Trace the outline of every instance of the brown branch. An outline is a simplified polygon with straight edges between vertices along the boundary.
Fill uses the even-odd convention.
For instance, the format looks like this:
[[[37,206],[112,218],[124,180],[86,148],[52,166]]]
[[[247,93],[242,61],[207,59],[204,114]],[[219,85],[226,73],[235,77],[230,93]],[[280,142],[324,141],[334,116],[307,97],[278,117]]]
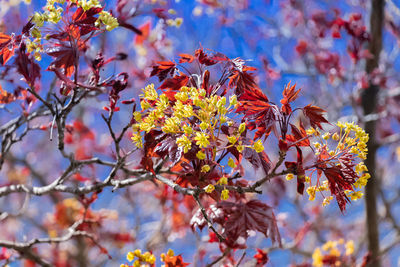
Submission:
[[[379,256],[379,226],[377,208],[377,192],[379,184],[377,179],[376,170],[376,156],[377,144],[375,139],[376,131],[376,120],[365,122],[365,130],[369,135],[369,143],[368,141],[369,155],[365,162],[371,176],[365,188],[366,214],[366,221],[368,248],[371,254],[371,261],[367,266],[381,267]],[[382,39],[384,23],[384,0],[371,0],[370,28],[371,34],[371,40],[369,44],[369,50],[372,56],[372,57],[366,60],[366,70],[369,75],[379,66],[380,53],[382,48]],[[362,94],[362,105],[364,116],[371,114],[376,112],[377,100],[379,89],[379,87],[370,81],[370,85]]]

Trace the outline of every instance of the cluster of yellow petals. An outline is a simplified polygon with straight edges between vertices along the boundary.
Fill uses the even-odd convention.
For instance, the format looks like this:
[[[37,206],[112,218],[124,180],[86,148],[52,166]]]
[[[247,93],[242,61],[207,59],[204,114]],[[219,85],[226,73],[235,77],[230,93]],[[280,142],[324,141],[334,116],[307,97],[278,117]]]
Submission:
[[[136,250],[132,252],[128,252],[127,257],[126,257],[129,262],[132,262],[133,261],[132,265],[121,264],[120,267],[129,267],[131,266],[136,267],[149,266],[155,264],[156,260],[156,258],[153,254],[149,252],[144,252],[142,255],[142,251],[139,249]]]
[[[229,100],[223,96],[215,95],[207,96],[205,90],[192,87],[183,86],[175,94],[172,102],[167,95],[156,90],[154,84],[149,84],[143,89],[143,93],[140,96],[141,111],[136,111],[133,115],[136,122],[132,127],[133,131],[131,139],[139,148],[143,148],[143,135],[155,129],[174,136],[178,147],[182,148],[184,153],[190,152],[193,145],[197,145],[200,149],[195,156],[200,160],[205,160],[207,156],[207,151],[212,151],[212,157],[208,160],[214,160],[218,150],[235,147],[240,154],[246,146],[252,149],[259,153],[265,150],[261,140],[254,142],[253,145],[244,145],[240,140],[240,136],[246,129],[245,123],[241,123],[232,135],[226,136],[222,133],[221,129],[222,125],[231,126],[235,123],[231,117],[233,110],[238,103],[236,95],[229,96]],[[226,166],[220,166],[225,167],[236,168],[237,164],[234,159],[229,158]],[[228,199],[229,195],[229,191],[225,188],[221,193],[221,199]],[[209,165],[205,164],[201,168],[201,172],[206,173],[212,169]],[[215,187],[210,185],[204,190],[211,193]],[[227,144],[220,147],[215,147],[216,143],[223,144],[224,142]]]
[[[336,159],[345,152],[353,154],[361,161],[355,166],[355,171],[358,176],[358,178],[353,186],[353,190],[346,190],[345,192],[347,196],[351,198],[351,200],[359,200],[364,194],[360,191],[356,191],[366,185],[370,176],[367,172],[368,170],[363,161],[366,159],[368,151],[367,144],[369,137],[367,133],[360,127],[353,122],[351,123],[345,122],[347,123],[338,122],[337,125],[340,130],[332,134],[328,132],[323,134],[317,129],[311,128],[305,131],[307,134],[319,138],[319,142],[314,142],[313,146],[315,150],[315,154],[318,155],[325,152],[334,164],[340,164]],[[316,192],[329,191],[329,185],[327,180],[323,181],[318,181],[317,185],[312,186],[311,183],[311,178],[307,176],[305,181],[310,184],[310,186],[306,190],[309,196],[309,200],[311,201],[315,200]],[[322,205],[324,206],[328,205],[333,198],[332,196],[324,197]],[[290,180],[294,178],[294,174],[286,174],[286,180]],[[334,149],[329,149],[329,145],[333,142],[336,145]]]
[[[313,264],[314,267],[324,267],[323,260],[325,256],[329,257],[333,257],[338,258],[334,266],[341,266],[345,265],[345,262],[342,262],[341,256],[351,256],[354,252],[354,241],[349,239],[346,243],[344,239],[340,239],[337,241],[328,241],[321,247],[317,247],[312,254]]]
[[[156,263],[156,259],[155,255],[149,252],[144,252],[144,253],[139,249],[138,249],[132,252],[128,252],[126,257],[129,262],[133,261],[132,265],[122,264],[121,263],[120,267],[141,267],[152,266]],[[165,263],[165,259],[167,256],[172,257],[175,255],[174,251],[170,248],[167,253],[162,253],[160,256],[161,261]],[[161,265],[161,267],[165,267],[165,265]]]
[[[26,40],[28,52],[32,52],[36,60],[41,61],[41,52],[43,52],[43,48],[41,43],[42,39],[42,33],[40,28],[43,27],[45,22],[56,24],[61,21],[64,8],[61,6],[65,4],[66,0],[47,0],[46,4],[43,8],[43,12],[35,12],[32,18],[32,22],[35,24],[31,31],[31,35],[33,38],[33,40]],[[117,18],[113,17],[109,12],[103,10],[99,14],[99,16],[95,24],[96,27],[100,27],[100,25],[104,25],[107,31],[110,31],[119,26]],[[94,7],[102,7],[99,0],[70,0],[71,3],[75,3],[84,10],[86,11]]]

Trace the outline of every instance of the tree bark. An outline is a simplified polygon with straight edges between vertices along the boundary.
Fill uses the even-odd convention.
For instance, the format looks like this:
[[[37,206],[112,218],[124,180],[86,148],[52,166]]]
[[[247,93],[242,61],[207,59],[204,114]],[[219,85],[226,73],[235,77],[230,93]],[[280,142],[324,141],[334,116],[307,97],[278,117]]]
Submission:
[[[365,129],[370,138],[368,144],[369,151],[368,156],[365,162],[371,176],[366,186],[365,192],[366,210],[366,225],[367,231],[368,249],[370,253],[371,260],[367,266],[381,267],[379,256],[379,226],[377,208],[377,188],[379,185],[378,178],[376,175],[376,153],[377,149],[376,136],[376,120],[372,120],[365,123]],[[370,28],[371,38],[369,45],[369,50],[372,54],[372,58],[368,59],[366,63],[366,70],[369,75],[379,66],[379,58],[382,47],[382,36],[384,20],[384,0],[371,0]],[[362,106],[364,115],[374,113],[376,110],[379,87],[370,81],[370,86],[362,94]]]

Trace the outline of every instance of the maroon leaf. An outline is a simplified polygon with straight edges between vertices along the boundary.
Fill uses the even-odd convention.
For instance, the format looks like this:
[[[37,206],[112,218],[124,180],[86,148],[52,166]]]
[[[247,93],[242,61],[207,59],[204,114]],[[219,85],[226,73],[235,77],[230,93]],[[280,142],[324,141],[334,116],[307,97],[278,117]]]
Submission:
[[[218,63],[217,61],[211,58],[204,52],[202,48],[199,49],[195,51],[195,55],[198,59],[201,64],[203,64],[207,66],[216,65],[214,64]]]
[[[154,151],[155,152],[162,158],[165,158],[167,155],[172,162],[172,166],[176,165],[180,160],[183,154],[183,147],[179,147],[176,143],[176,139],[170,136],[168,136],[159,143],[156,147]]]
[[[239,96],[239,99],[246,91],[246,93],[256,95],[262,96],[262,99],[267,99],[268,100],[264,94],[261,91],[255,81],[253,75],[248,71],[252,71],[256,70],[256,69],[252,67],[245,66],[240,69],[236,68],[233,68],[232,73],[229,78],[229,82],[228,86],[231,88],[235,88],[235,94]]]
[[[50,64],[49,69],[54,68],[62,69],[64,70],[64,74],[68,77],[72,75],[74,71],[75,67],[75,63],[78,57],[78,53],[76,49],[73,47],[67,42],[63,42],[59,44],[58,44],[54,47],[47,50],[47,54],[55,58],[55,60]]]
[[[18,51],[18,55],[15,61],[17,66],[17,71],[24,76],[26,82],[32,87],[34,86],[35,80],[41,76],[40,71],[40,66],[33,60],[32,56],[27,55],[25,51],[26,47],[24,43],[22,43]]]
[[[73,24],[74,24],[80,28],[80,35],[82,36],[87,34],[93,31],[98,29],[98,28],[94,26],[98,18],[93,16],[100,14],[99,13],[103,10],[103,8],[97,7],[93,7],[86,11],[81,7],[79,7],[73,15],[72,18]]]
[[[295,126],[296,125],[290,124],[292,132],[292,135],[286,135],[286,140],[291,142],[296,143],[297,146],[310,146],[310,142],[308,138],[307,139],[307,134],[301,121],[300,122],[300,128],[298,128]]]
[[[188,62],[189,63],[193,62],[194,58],[195,60],[194,56],[193,56],[189,54],[179,54],[180,59],[179,62],[180,63],[184,63]]]
[[[303,108],[303,112],[305,116],[309,118],[311,126],[315,128],[317,127],[321,129],[322,129],[321,123],[329,123],[323,116],[322,114],[326,111],[317,106],[313,106],[309,104]]]
[[[152,72],[151,72],[150,76],[158,76],[160,82],[162,81],[166,78],[168,74],[172,74],[174,72],[176,65],[176,64],[170,61],[159,61],[161,62],[156,62],[158,65],[153,66]]]
[[[189,77],[183,74],[181,75],[175,75],[174,77],[166,79],[161,85],[159,88],[160,89],[169,89],[173,91],[177,91],[178,90],[183,86],[187,85],[188,81],[189,81]]]
[[[224,201],[218,204],[218,208],[222,209],[223,213],[224,221],[222,225],[224,229],[224,234],[227,240],[227,245],[235,247],[239,237],[247,239],[250,230],[258,231],[262,233],[267,237],[271,238],[272,242],[278,242],[280,245],[280,236],[276,221],[275,216],[271,207],[257,200],[251,200],[246,203],[237,203]]]
[[[283,92],[283,99],[280,101],[282,105],[281,109],[284,114],[290,114],[292,111],[290,104],[290,102],[292,102],[297,99],[300,91],[300,89],[296,90],[296,84],[295,84],[291,86],[290,81],[286,86]]]
[[[0,33],[0,62],[3,66],[14,54],[15,45],[13,42],[13,37],[2,33]]]
[[[255,168],[261,168],[264,170],[265,174],[268,174],[269,171],[271,166],[271,162],[267,154],[264,152],[257,153],[254,149],[247,147],[246,146],[243,153],[243,157],[249,161]]]

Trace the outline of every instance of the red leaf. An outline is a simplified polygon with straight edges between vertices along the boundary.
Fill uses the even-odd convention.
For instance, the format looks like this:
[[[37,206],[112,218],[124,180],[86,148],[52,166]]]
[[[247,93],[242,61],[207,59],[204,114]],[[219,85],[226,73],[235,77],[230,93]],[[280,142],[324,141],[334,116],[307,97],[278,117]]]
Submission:
[[[207,66],[210,66],[215,64],[218,63],[216,60],[214,60],[205,53],[202,48],[195,50],[195,55],[198,59],[201,65],[202,64],[203,64]]]
[[[310,146],[310,142],[308,138],[306,138],[307,136],[307,134],[301,121],[300,122],[300,129],[295,126],[296,125],[291,124],[292,135],[286,135],[286,140],[292,142],[296,144],[296,146]]]
[[[26,47],[24,43],[22,43],[18,51],[18,55],[16,59],[17,71],[24,76],[26,82],[32,87],[34,87],[35,80],[41,77],[40,71],[40,67],[32,58],[32,57],[27,55],[25,51]]]
[[[53,68],[64,69],[64,74],[68,77],[72,75],[74,71],[75,66],[74,66],[77,59],[77,51],[67,43],[57,44],[54,48],[48,49],[47,54],[55,58],[55,60],[50,64],[49,69]]]
[[[254,79],[253,74],[248,72],[256,69],[249,67],[245,66],[240,69],[236,67],[232,69],[232,74],[229,78],[229,82],[228,86],[231,88],[235,87],[235,94],[239,96],[239,99],[244,93],[248,92],[247,93],[253,92],[253,94],[260,94],[264,95],[259,88]],[[266,96],[263,97],[266,98]]]
[[[179,54],[180,58],[181,57],[179,61],[179,63],[184,63],[188,62],[189,63],[193,62],[194,58],[195,57],[189,54]]]
[[[1,84],[0,86],[0,104],[7,104],[12,102],[16,99],[14,95],[15,94],[12,94],[2,89]]]
[[[222,209],[224,218],[223,226],[228,246],[234,246],[239,237],[247,239],[249,230],[258,231],[271,238],[272,242],[278,242],[280,245],[280,236],[275,217],[271,207],[257,200],[251,200],[246,203],[222,202],[218,204],[218,207]]]
[[[166,78],[168,74],[172,74],[174,72],[176,65],[176,64],[170,61],[159,61],[161,62],[156,62],[158,65],[153,66],[152,72],[151,72],[150,76],[158,76],[160,82],[162,81]]]
[[[271,162],[268,156],[264,151],[259,153],[258,153],[251,148],[247,147],[245,147],[243,155],[243,157],[249,161],[255,168],[261,168],[264,170],[265,174],[268,174],[269,171],[271,166]]]
[[[104,9],[100,7],[93,7],[86,11],[81,7],[79,7],[73,15],[72,19],[74,25],[79,26],[80,31],[80,35],[82,36],[87,34],[98,29],[98,28],[94,26],[98,18],[93,16],[100,14],[99,13]]]
[[[248,121],[246,127],[251,130],[257,128],[257,132],[255,134],[255,139],[261,138],[264,134],[265,139],[268,137],[273,127],[273,125],[276,120],[278,111],[270,104],[268,99],[266,95],[262,91],[256,87],[248,87],[244,92],[239,98],[240,102],[239,101],[240,106],[235,112],[244,114],[244,119]]]
[[[142,33],[135,36],[135,43],[136,45],[140,45],[143,44],[144,41],[148,39],[150,32],[151,25],[151,21],[148,21],[140,26],[139,29],[141,32]]]
[[[172,162],[172,166],[176,165],[180,160],[182,158],[183,152],[183,148],[178,146],[176,143],[176,139],[170,136],[168,136],[160,142],[157,145],[154,151],[156,153],[162,158],[165,158],[167,155]]]
[[[321,123],[329,123],[323,116],[322,114],[326,111],[317,106],[313,106],[309,104],[303,108],[303,112],[305,116],[309,118],[311,126],[315,128],[317,127],[321,129],[322,129]]]
[[[297,53],[301,54],[299,55],[303,55],[307,52],[308,46],[307,42],[304,40],[300,40],[295,48]]]
[[[180,75],[175,75],[174,77],[166,79],[161,85],[159,88],[160,89],[171,89],[166,91],[168,91],[172,90],[173,91],[177,91],[183,86],[187,85],[188,81],[189,81],[189,77],[184,74]]]
[[[300,90],[299,88],[296,92],[296,85],[295,83],[292,87],[290,83],[290,81],[286,86],[283,92],[283,99],[280,101],[282,105],[281,109],[283,113],[288,114],[290,114],[292,111],[290,104],[290,102],[292,102],[297,99],[299,95]]]
[[[165,255],[164,262],[165,267],[184,267],[189,265],[189,263],[185,263],[183,260],[181,255],[175,256],[173,256]]]
[[[257,264],[256,267],[260,267],[265,265],[269,260],[268,254],[262,250],[258,248],[257,249],[257,254],[253,257],[257,260]]]
[[[0,61],[2,64],[3,66],[14,54],[14,50],[15,46],[12,42],[12,37],[2,33],[0,33]]]

